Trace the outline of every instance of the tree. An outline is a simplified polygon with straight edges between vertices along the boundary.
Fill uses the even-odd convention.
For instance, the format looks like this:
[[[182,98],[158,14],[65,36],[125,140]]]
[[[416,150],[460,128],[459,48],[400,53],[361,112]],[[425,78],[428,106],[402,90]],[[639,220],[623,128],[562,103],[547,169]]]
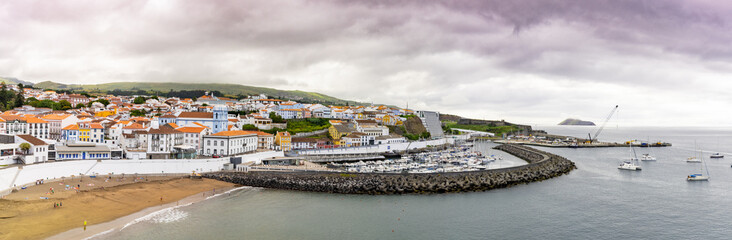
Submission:
[[[22,90],[18,92],[15,98],[15,106],[17,107],[21,107],[24,103],[24,96]]]
[[[274,112],[270,112],[269,116],[271,120],[272,118],[273,123],[285,123],[284,119],[280,116],[278,115]]]
[[[144,116],[146,115],[146,111],[144,109],[140,110],[134,109],[136,110],[132,110],[130,113],[131,116]]]
[[[53,108],[53,106],[55,102],[51,100],[45,99],[47,100],[42,100],[38,102],[37,106],[33,106],[35,107],[42,108]]]
[[[98,102],[104,105],[105,107],[111,103],[106,99],[97,99],[97,100],[89,102],[88,105],[88,107],[91,107],[94,102]]]
[[[248,130],[257,131],[259,130],[255,125],[249,124],[247,124],[242,126],[242,130]]]
[[[426,131],[424,133],[423,131],[420,135],[421,138],[426,139],[430,138],[431,137],[431,133]]]
[[[144,97],[140,96],[139,96],[137,97],[133,100],[134,105],[135,104],[141,104],[145,103],[146,99]]]
[[[28,152],[31,147],[32,146],[28,143],[21,143],[19,146],[24,153],[27,154],[28,154]]]
[[[72,107],[71,103],[66,100],[62,100],[58,102],[59,104],[59,109],[62,110],[67,110],[72,108]]]
[[[73,108],[78,109],[83,108],[86,106],[82,103],[79,103]]]

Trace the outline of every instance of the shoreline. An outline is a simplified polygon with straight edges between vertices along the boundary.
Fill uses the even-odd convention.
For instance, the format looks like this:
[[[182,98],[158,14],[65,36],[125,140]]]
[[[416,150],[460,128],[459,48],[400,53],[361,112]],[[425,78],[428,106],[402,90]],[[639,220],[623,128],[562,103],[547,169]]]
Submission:
[[[170,177],[156,180],[133,182],[137,178],[113,178],[110,182],[103,179],[83,179],[83,185],[78,192],[75,185],[72,189],[70,185],[80,183],[78,179],[74,182],[50,183],[32,186],[27,189],[9,195],[4,199],[0,199],[0,231],[0,240],[9,239],[44,239],[53,237],[57,239],[74,239],[88,237],[112,228],[113,224],[102,225],[121,218],[128,220],[127,216],[154,212],[162,209],[204,200],[213,195],[211,191],[216,188],[216,193],[227,191],[239,185],[208,179],[194,179],[182,177]],[[81,229],[82,236],[73,234],[67,237],[54,237],[57,235],[71,231],[75,229]],[[96,232],[93,234],[84,234],[83,225],[84,221],[88,223],[86,232]],[[102,230],[101,226],[112,226]],[[62,202],[62,206],[55,205]]]
[[[193,194],[177,201],[156,206],[152,206],[131,214],[114,219],[110,221],[92,225],[88,225],[86,230],[81,227],[76,228],[45,238],[48,240],[81,239],[91,239],[115,232],[115,230],[120,231],[127,227],[135,224],[141,222],[140,218],[144,218],[165,210],[188,206],[205,201],[211,198],[216,197],[234,190],[250,188],[246,186],[234,186],[221,189],[221,191],[216,193],[210,193],[211,191],[205,191]],[[211,195],[203,195],[200,193],[208,193]]]

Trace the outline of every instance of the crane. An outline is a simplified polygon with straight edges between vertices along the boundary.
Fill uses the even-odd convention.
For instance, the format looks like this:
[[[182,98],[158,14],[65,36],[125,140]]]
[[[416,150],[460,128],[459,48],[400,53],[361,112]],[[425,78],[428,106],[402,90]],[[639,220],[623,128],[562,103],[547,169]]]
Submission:
[[[611,111],[600,126],[594,134],[595,135],[590,135],[592,134],[588,133],[588,137],[589,137],[588,143],[593,143],[591,142],[597,141],[597,138],[604,128],[607,123],[617,110],[619,106],[617,104]]]

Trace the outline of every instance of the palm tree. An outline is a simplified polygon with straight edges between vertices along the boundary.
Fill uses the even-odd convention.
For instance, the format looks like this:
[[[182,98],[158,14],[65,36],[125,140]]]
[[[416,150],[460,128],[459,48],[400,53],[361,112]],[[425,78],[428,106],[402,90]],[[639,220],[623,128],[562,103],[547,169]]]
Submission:
[[[21,143],[19,146],[23,152],[24,154],[28,154],[28,151],[31,147],[32,146],[28,143]]]

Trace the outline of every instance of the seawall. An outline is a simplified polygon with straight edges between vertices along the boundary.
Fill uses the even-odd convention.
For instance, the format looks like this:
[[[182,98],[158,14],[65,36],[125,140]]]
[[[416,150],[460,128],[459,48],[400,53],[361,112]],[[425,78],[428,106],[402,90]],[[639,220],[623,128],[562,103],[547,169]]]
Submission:
[[[312,172],[260,172],[256,171],[244,172],[221,172],[205,173],[204,177],[225,181],[247,186],[292,190],[352,194],[393,194],[416,193],[437,193],[482,191],[539,181],[567,174],[576,167],[573,162],[563,157],[524,146],[516,145],[500,145],[495,148],[501,150],[525,160],[529,164],[515,167],[480,171],[449,173],[410,174],[372,173],[334,173]]]

